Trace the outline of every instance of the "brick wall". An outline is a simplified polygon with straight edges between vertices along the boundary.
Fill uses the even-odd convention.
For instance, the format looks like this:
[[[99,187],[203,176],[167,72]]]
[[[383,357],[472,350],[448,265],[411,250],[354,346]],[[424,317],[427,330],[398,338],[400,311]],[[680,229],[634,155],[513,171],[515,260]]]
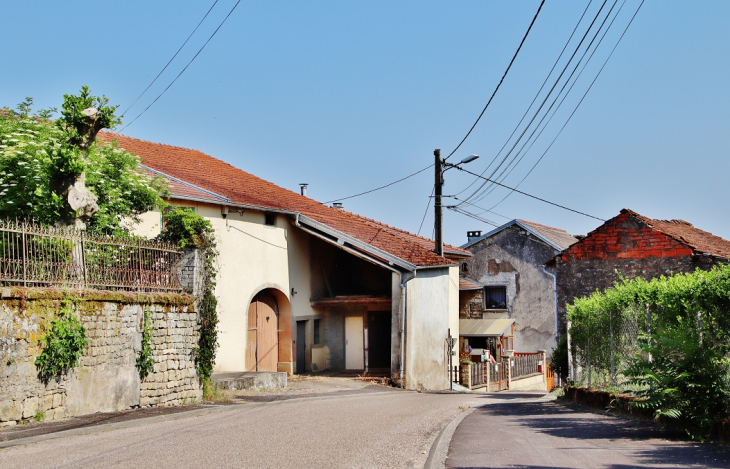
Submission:
[[[0,426],[10,425],[42,415],[47,420],[104,411],[115,411],[141,406],[172,405],[201,399],[202,394],[192,352],[198,341],[197,314],[194,310],[193,296],[183,295],[69,291],[49,289],[0,288]],[[63,302],[70,300],[71,310],[85,328],[88,345],[80,359],[79,365],[58,381],[52,380],[46,385],[38,379],[34,361],[41,351],[38,340],[47,333]],[[154,371],[141,381],[135,365],[141,348],[142,329],[145,310],[149,311],[152,324],[152,355],[155,361]]]
[[[483,311],[483,290],[466,290],[464,291],[460,291],[459,296],[459,318],[481,319]]]
[[[589,295],[597,290],[603,291],[611,286],[622,277],[629,279],[639,277],[649,279],[665,275],[693,272],[697,268],[707,270],[719,260],[708,256],[696,255],[692,249],[659,231],[653,229],[641,220],[634,217],[627,213],[623,213],[608,221],[580,242],[573,245],[556,258],[558,309],[559,327],[561,335],[566,331],[565,313],[567,304],[572,303],[575,298]]]

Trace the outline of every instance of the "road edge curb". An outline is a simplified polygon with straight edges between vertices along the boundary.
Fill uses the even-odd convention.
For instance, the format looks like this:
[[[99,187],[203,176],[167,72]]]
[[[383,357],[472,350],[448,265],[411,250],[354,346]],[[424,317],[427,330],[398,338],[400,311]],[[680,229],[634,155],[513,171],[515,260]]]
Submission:
[[[442,429],[436,438],[430,449],[428,457],[424,465],[424,469],[440,469],[445,467],[445,462],[448,455],[448,449],[454,433],[459,424],[477,408],[472,407],[454,418],[451,422]]]

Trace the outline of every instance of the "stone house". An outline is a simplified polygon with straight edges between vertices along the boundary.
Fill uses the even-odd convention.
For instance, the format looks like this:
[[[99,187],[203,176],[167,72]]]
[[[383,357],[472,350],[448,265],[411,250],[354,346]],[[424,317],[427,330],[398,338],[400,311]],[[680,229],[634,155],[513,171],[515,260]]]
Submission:
[[[468,232],[468,242],[460,247],[471,252],[473,257],[460,260],[460,275],[467,281],[478,286],[460,288],[460,317],[485,321],[508,320],[514,321],[514,343],[505,346],[519,352],[549,351],[555,346],[557,329],[556,289],[554,274],[546,269],[544,263],[578,240],[563,230],[515,218],[483,235],[479,232]]]
[[[727,262],[730,257],[730,242],[724,239],[702,230],[683,220],[662,220],[650,219],[628,209],[622,209],[619,215],[607,221],[580,240],[549,260],[546,265],[557,272],[558,314],[561,332],[566,331],[565,314],[567,305],[577,298],[589,295],[597,290],[602,291],[612,286],[622,277],[628,279],[641,277],[647,280],[665,275],[693,272],[697,269],[708,270],[715,264]]]
[[[142,167],[169,181],[171,205],[189,207],[211,222],[218,238],[219,270],[216,292],[219,302],[219,348],[216,360],[216,372],[283,371],[291,374],[325,370],[345,370],[403,378],[408,389],[443,389],[448,387],[446,339],[450,330],[458,332],[458,261],[470,253],[447,245],[444,258],[433,253],[433,241],[335,207],[326,206],[299,193],[285,189],[199,151],[139,140],[103,131],[100,140],[117,140],[121,148],[140,156]],[[136,232],[149,238],[158,234],[164,225],[164,213],[148,212]]]

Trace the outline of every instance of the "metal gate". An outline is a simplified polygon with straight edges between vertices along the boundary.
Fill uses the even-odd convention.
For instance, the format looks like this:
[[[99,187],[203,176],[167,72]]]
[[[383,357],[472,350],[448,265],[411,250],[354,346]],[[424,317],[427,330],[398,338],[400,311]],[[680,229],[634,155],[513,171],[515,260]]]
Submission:
[[[509,359],[499,362],[487,363],[487,367],[489,375],[489,391],[498,391],[507,390],[509,385],[509,380],[508,376],[509,370]]]

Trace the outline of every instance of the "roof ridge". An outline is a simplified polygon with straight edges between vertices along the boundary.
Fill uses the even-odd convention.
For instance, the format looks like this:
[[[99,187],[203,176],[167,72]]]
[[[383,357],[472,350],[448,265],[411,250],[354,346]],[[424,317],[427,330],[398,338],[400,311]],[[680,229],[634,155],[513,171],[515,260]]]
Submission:
[[[104,130],[99,131],[99,134],[108,134],[115,138],[120,137],[126,139],[136,140],[137,141],[150,144],[163,146],[182,150],[199,152],[206,155],[203,151],[197,149],[184,147],[146,140],[134,137],[123,135],[119,133],[104,129]]]
[[[530,221],[522,219],[517,219],[517,221],[531,225],[549,229],[556,231],[557,231],[570,234],[567,230],[562,229]]]

